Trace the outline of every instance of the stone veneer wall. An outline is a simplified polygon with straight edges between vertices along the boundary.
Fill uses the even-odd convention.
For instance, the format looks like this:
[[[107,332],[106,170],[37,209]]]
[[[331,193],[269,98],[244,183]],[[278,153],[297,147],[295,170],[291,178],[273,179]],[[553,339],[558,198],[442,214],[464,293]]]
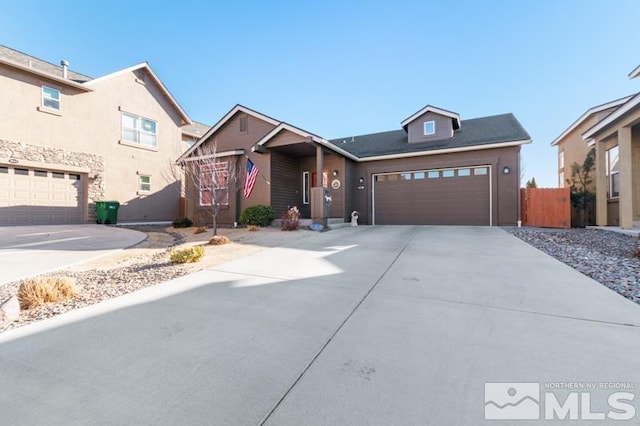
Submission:
[[[104,158],[100,156],[86,153],[69,151],[57,148],[52,148],[18,142],[8,141],[0,139],[0,158],[12,158],[18,160],[23,160],[42,163],[44,168],[59,170],[65,170],[65,166],[72,166],[76,167],[89,168],[90,171],[86,177],[87,183],[88,218],[89,222],[95,222],[96,218],[95,211],[95,201],[103,199],[105,192],[104,184],[105,162]]]

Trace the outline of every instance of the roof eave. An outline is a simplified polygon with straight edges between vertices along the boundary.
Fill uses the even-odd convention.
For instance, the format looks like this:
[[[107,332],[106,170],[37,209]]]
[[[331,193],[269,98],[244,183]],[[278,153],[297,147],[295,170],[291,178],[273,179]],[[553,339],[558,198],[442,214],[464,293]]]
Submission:
[[[629,78],[632,79],[640,76],[640,65],[639,65],[629,74]]]
[[[21,70],[53,81],[57,83],[72,87],[87,92],[93,91],[94,90],[82,83],[78,83],[74,81],[42,71],[33,68],[13,61],[2,58],[0,58],[0,63]]]
[[[380,155],[368,157],[363,157],[359,158],[359,162],[376,161],[382,160],[397,159],[433,155],[453,153],[501,148],[528,144],[532,142],[531,138],[513,141],[503,142],[481,145],[472,145],[467,147],[449,148],[425,151],[417,151],[405,153]]]
[[[625,103],[621,106],[615,111],[583,133],[582,138],[583,140],[587,140],[592,138],[611,125],[617,120],[623,116],[637,106],[640,105],[640,93],[638,93]]]

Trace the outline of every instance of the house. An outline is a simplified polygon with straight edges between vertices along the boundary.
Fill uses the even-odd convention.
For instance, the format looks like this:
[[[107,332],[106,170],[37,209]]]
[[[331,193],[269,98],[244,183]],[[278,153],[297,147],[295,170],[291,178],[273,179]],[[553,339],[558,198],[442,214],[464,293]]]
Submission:
[[[173,171],[175,158],[184,151],[183,128],[194,124],[149,65],[143,63],[96,78],[73,71],[65,60],[59,66],[4,46],[0,46],[0,91],[3,97],[0,112],[0,224],[38,224],[83,223],[95,221],[95,201],[120,201],[119,221],[162,221],[175,219],[179,213],[181,177]]]
[[[640,221],[640,92],[629,98],[612,112],[587,130],[581,137],[588,145],[596,148],[596,221],[599,226],[616,225],[628,230]],[[632,79],[640,76],[640,65],[628,75]]]
[[[582,165],[592,147],[587,144],[582,138],[582,134],[606,117],[631,98],[631,95],[623,98],[612,101],[590,108],[575,121],[554,140],[551,145],[557,147],[557,161],[558,187],[562,188],[568,186],[572,178],[572,173],[571,168],[573,164]],[[584,219],[585,223],[581,224],[581,218],[579,213],[576,209],[572,209],[572,224],[591,225],[595,224],[595,205],[586,208]],[[595,179],[587,189],[595,193]]]
[[[222,174],[228,169],[245,170],[248,159],[259,168],[259,173],[252,193],[246,198],[240,189],[243,179],[222,189],[227,191],[218,219],[220,223],[234,223],[244,208],[257,204],[270,205],[278,217],[291,206],[297,206],[303,216],[322,222],[328,217],[349,221],[352,210],[360,211],[360,223],[377,224],[515,225],[519,218],[520,146],[531,142],[530,136],[511,113],[462,121],[458,113],[428,105],[401,122],[398,129],[386,132],[340,138],[331,140],[237,104],[203,135],[201,139],[178,159],[178,163],[184,165],[214,151],[222,166]],[[187,200],[187,215],[196,217],[208,203],[207,188],[198,188],[193,184],[190,193],[195,194]]]

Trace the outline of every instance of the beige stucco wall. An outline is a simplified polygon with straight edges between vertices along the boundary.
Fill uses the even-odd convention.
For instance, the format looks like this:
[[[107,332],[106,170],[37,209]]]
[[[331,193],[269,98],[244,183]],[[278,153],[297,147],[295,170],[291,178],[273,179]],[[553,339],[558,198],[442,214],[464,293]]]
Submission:
[[[88,176],[99,172],[102,183],[102,199],[120,201],[119,220],[128,221],[173,220],[178,214],[180,191],[179,173],[175,172],[172,163],[184,149],[181,130],[182,118],[150,77],[145,84],[138,82],[133,71],[97,81],[90,87],[94,90],[89,92],[55,83],[31,74],[0,65],[0,92],[3,96],[3,101],[0,105],[0,139],[12,142],[65,150],[70,155],[77,153],[87,153],[101,157],[104,161],[104,171],[89,171]],[[121,111],[129,112],[157,122],[157,150],[121,144]],[[59,115],[40,111],[42,84],[61,90],[61,105]],[[152,191],[145,195],[138,195],[138,173],[150,174]],[[65,168],[55,164],[48,164],[52,168]],[[89,199],[89,210],[96,199]]]

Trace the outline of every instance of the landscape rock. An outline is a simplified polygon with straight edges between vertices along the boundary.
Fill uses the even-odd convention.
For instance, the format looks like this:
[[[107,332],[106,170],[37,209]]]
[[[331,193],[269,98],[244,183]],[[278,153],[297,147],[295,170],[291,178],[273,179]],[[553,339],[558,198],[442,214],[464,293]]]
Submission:
[[[18,298],[15,294],[8,299],[3,302],[0,306],[0,329],[4,328],[9,324],[19,319],[20,311],[20,306]]]

